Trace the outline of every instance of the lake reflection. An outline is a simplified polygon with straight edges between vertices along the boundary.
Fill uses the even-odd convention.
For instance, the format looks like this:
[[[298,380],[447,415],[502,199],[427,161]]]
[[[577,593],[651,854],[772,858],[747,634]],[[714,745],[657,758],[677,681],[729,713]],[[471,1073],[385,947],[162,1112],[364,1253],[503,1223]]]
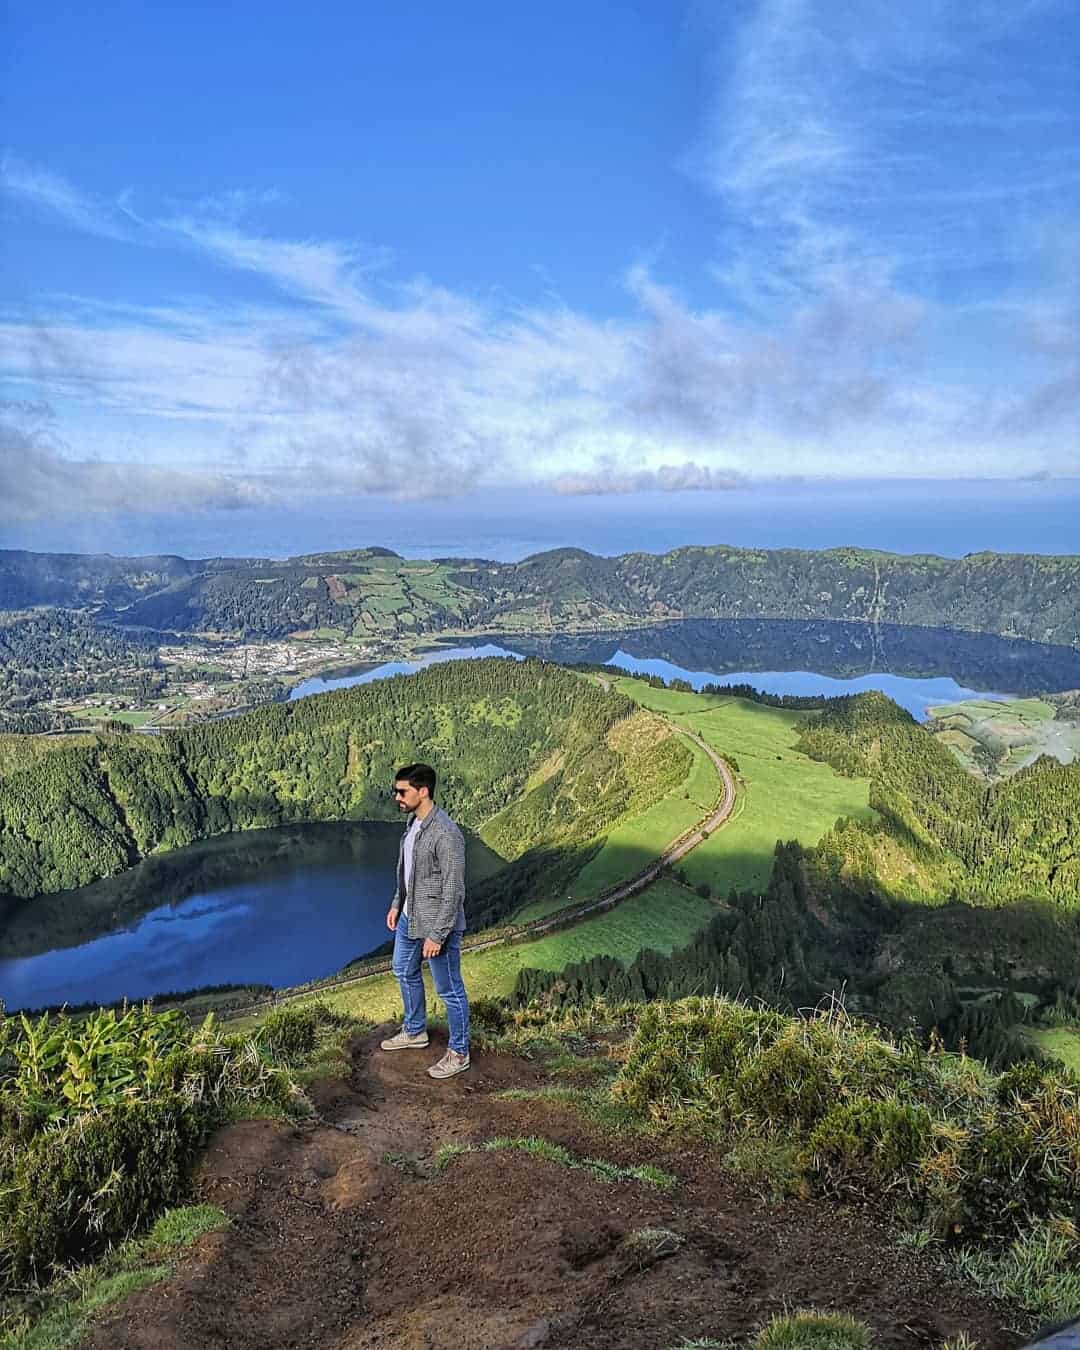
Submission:
[[[323,977],[388,940],[384,917],[392,890],[400,825],[379,823],[290,827],[231,835],[147,860],[123,875],[76,891],[38,898],[14,909],[3,928],[0,994],[9,1010],[62,1003],[111,1002],[223,983],[289,985]]]

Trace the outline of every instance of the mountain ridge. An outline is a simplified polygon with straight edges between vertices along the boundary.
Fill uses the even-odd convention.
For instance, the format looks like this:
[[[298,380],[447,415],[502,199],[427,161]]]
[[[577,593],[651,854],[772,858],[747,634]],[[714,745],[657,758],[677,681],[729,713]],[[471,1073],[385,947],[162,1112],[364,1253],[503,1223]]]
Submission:
[[[46,604],[88,608],[109,622],[180,632],[211,632],[271,637],[326,628],[350,637],[396,637],[518,629],[536,631],[620,630],[647,622],[692,618],[830,619],[980,632],[1071,647],[1080,646],[1080,555],[970,553],[956,559],[926,554],[903,555],[849,546],[822,550],[736,548],[728,545],[692,545],[660,554],[633,552],[608,557],[572,547],[543,551],[516,562],[460,558],[408,559],[381,547],[309,554],[282,560],[251,558],[187,560],[171,554],[137,558],[0,550],[0,608],[12,610]]]

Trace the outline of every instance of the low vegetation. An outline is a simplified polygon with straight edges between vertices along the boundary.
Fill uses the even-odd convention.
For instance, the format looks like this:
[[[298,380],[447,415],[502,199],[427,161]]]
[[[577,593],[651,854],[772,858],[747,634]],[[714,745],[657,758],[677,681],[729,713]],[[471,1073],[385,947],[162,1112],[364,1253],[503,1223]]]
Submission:
[[[873,1197],[919,1233],[921,1243],[949,1254],[955,1270],[1047,1317],[1074,1314],[1080,1304],[1080,1080],[1068,1072],[1025,1065],[995,1076],[977,1061],[884,1038],[835,1008],[804,1020],[716,997],[650,1005],[641,1011],[611,1095],[662,1130],[676,1129],[716,1143],[730,1153],[747,1140],[775,1142],[774,1161],[819,1193]]]
[[[252,1036],[222,1034],[209,1017],[197,1028],[178,1012],[158,1012],[143,1006],[96,1012],[78,1020],[69,1016],[0,1018],[0,1294],[5,1295],[6,1332],[21,1335],[31,1311],[76,1320],[97,1303],[147,1279],[147,1254],[188,1239],[209,1221],[205,1212],[187,1210],[161,1218],[187,1199],[190,1164],[213,1128],[237,1116],[270,1115],[301,1117],[311,1111],[297,1078],[305,1065],[331,1054],[349,1025],[324,1007],[276,1011]],[[145,1234],[157,1220],[151,1235],[120,1258],[109,1253],[133,1235]],[[105,1261],[72,1285],[70,1271],[93,1259]]]

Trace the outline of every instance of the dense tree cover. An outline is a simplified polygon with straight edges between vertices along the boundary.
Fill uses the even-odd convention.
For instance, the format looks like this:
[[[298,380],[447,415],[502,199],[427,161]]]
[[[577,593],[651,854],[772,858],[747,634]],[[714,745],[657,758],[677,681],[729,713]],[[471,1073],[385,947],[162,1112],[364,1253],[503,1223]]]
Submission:
[[[545,868],[585,859],[584,845],[620,814],[659,795],[686,772],[688,751],[672,735],[619,737],[620,724],[642,716],[629,701],[544,662],[491,659],[433,665],[415,675],[379,681],[155,737],[99,737],[86,746],[66,746],[0,778],[0,893],[23,897],[74,887],[119,872],[150,851],[176,848],[211,834],[309,820],[398,819],[389,788],[395,767],[420,758],[434,764],[440,775],[438,799],[463,826],[478,829],[503,858],[522,861],[500,903],[497,886],[477,898],[489,913],[522,897],[516,888],[543,880]]]
[[[157,656],[157,643],[151,635],[122,630],[98,623],[86,614],[64,610],[52,610],[18,614],[0,614],[0,724],[5,730],[26,732],[60,729],[66,724],[62,715],[32,707],[43,698],[77,698],[92,691],[150,697],[163,686],[165,677]]]
[[[961,1048],[997,1066],[1043,1057],[1022,1031],[1032,1014],[1007,986],[1021,956],[1041,946],[1042,974],[1051,977],[1047,1003],[1065,1015],[1080,1005],[1080,915],[1063,916],[1034,911],[1009,915],[1009,925],[998,924],[991,952],[979,952],[976,942],[964,946],[971,910],[959,904],[927,914],[878,900],[838,923],[817,908],[811,854],[795,842],[777,845],[774,867],[765,893],[733,892],[708,926],[683,948],[666,955],[645,949],[628,965],[605,955],[557,971],[521,969],[512,998],[520,1005],[538,1002],[552,1008],[579,1006],[601,995],[612,1004],[715,994],[757,999],[787,1011],[805,1010],[840,992],[850,1009],[872,1017],[899,1033],[934,1031],[950,1048]],[[998,981],[1007,987],[972,998],[972,981]]]
[[[100,624],[84,613],[62,609],[51,609],[23,614],[0,613],[0,672],[78,669],[96,671],[130,663],[154,664],[158,644],[152,636]]]
[[[1047,898],[1068,906],[1080,904],[1080,764],[1063,765],[1046,756],[1010,778],[989,785],[973,777],[905,711],[881,694],[870,693],[829,701],[822,712],[808,721],[798,745],[805,753],[828,762],[841,772],[871,776],[870,802],[882,819],[874,825],[845,821],[818,849],[822,875],[832,875],[834,890],[842,873],[846,885],[879,886],[887,894],[923,900],[958,898],[985,905],[1003,905],[1019,899]]]
[[[1080,558],[982,553],[955,559],[854,549],[768,551],[714,546],[682,548],[660,556],[638,552],[605,559],[577,549],[558,549],[514,563],[444,559],[420,567],[382,551],[366,550],[285,560],[217,559],[195,562],[174,558],[128,559],[0,552],[0,605],[15,608],[32,604],[103,605],[127,622],[174,629],[276,634],[327,625],[348,631],[429,632],[442,628],[584,629],[682,618],[832,620],[873,625],[913,625],[991,633],[1069,647],[1080,644]]]

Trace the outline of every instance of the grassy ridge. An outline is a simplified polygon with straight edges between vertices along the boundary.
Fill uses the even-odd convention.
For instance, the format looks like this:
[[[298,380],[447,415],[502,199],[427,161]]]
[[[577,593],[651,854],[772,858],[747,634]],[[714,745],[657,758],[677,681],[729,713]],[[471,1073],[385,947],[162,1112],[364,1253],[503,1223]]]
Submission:
[[[529,904],[513,917],[515,922],[526,922],[598,895],[628,876],[628,863],[639,856],[643,863],[659,856],[671,842],[701,819],[715,802],[719,786],[716,771],[708,758],[694,742],[686,740],[685,745],[691,757],[686,777],[671,788],[666,796],[637,813],[629,814],[608,832],[601,849],[574,878],[566,894],[553,895]]]
[[[738,765],[741,801],[735,818],[689,854],[679,867],[693,886],[704,882],[715,895],[726,895],[730,889],[765,888],[772,868],[774,848],[778,839],[797,839],[807,847],[818,842],[840,817],[875,818],[869,803],[869,779],[841,777],[831,766],[811,760],[794,748],[807,713],[772,708],[737,698],[655,689],[639,679],[615,679],[614,686],[633,701],[676,719]]]

